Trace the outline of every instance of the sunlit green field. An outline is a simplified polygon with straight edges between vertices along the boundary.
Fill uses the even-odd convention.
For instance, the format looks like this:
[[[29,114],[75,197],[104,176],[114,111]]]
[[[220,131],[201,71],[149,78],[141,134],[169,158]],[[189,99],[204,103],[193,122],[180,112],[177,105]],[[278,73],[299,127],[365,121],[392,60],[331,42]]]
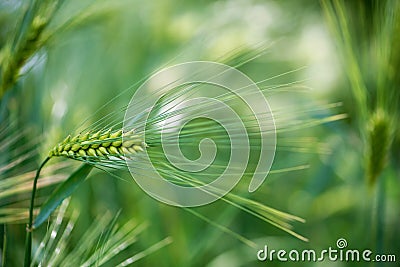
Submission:
[[[11,1],[5,0],[0,2],[0,249],[0,266],[23,266],[27,251],[32,251],[28,262],[33,266],[360,266],[400,266],[400,76],[398,72],[400,65],[400,1],[323,1],[241,1],[139,1],[133,0],[101,1],[53,0]],[[44,223],[32,231],[32,249],[26,235],[34,175],[51,149],[67,137],[76,135],[85,129],[120,129],[126,108],[135,92],[146,79],[163,68],[190,61],[212,61],[226,64],[241,71],[257,84],[270,105],[276,128],[276,152],[270,172],[259,189],[251,193],[248,189],[261,149],[260,136],[250,109],[225,96],[220,99],[232,105],[251,133],[249,161],[243,163],[246,170],[237,186],[224,198],[203,206],[183,208],[165,204],[151,197],[139,187],[122,161],[110,160],[112,166],[104,166],[96,161],[90,162],[95,167],[88,176],[80,175],[61,198],[60,189],[88,157],[76,160],[60,156],[52,158],[40,172],[32,218],[42,217]],[[204,174],[187,175],[166,167],[168,159],[163,153],[158,135],[147,136],[148,150],[156,168],[162,171],[165,179],[175,181],[189,176],[190,181],[181,181],[186,187],[209,182],[221,174],[230,158],[228,134],[219,124],[210,125],[201,117],[187,124],[180,133],[182,154],[190,160],[195,160],[202,155],[198,146],[204,138],[215,139],[218,154],[214,162],[216,167],[206,169]],[[47,218],[39,213],[51,195],[59,200]],[[346,258],[348,250],[359,250],[359,260]],[[317,252],[315,258],[300,258],[304,250]],[[330,248],[338,251],[337,258],[328,256]],[[277,258],[279,249],[287,252],[281,258]],[[370,250],[371,254],[363,259],[364,250]],[[162,107],[155,116],[162,119]],[[148,168],[138,161],[138,168]],[[269,255],[275,249],[272,263]],[[207,110],[207,105],[196,107]]]

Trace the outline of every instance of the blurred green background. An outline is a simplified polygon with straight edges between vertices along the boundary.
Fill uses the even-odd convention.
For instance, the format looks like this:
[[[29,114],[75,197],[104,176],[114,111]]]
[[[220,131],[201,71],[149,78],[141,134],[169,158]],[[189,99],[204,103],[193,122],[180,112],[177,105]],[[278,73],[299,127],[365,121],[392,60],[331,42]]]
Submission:
[[[330,8],[317,1],[185,1],[179,0],[156,1],[64,1],[41,36],[51,36],[31,53],[21,69],[21,75],[1,99],[1,123],[14,122],[17,129],[29,129],[34,136],[40,136],[40,143],[34,148],[40,153],[32,160],[38,164],[52,147],[88,119],[88,125],[128,104],[128,99],[117,95],[164,66],[187,61],[230,59],[228,63],[235,65],[262,47],[266,52],[239,68],[256,82],[293,70],[299,70],[266,82],[267,86],[299,82],[304,87],[278,91],[268,98],[273,109],[278,114],[278,145],[273,170],[309,164],[308,169],[271,174],[258,191],[247,196],[269,206],[303,217],[307,223],[296,223],[293,229],[311,241],[303,242],[221,201],[194,210],[211,220],[257,243],[257,248],[251,248],[207,222],[182,209],[161,204],[145,194],[127,173],[118,172],[122,180],[100,171],[93,172],[72,196],[71,206],[80,210],[80,216],[71,235],[70,246],[74,247],[95,218],[106,212],[113,214],[121,213],[118,219],[122,222],[132,218],[139,222],[149,222],[148,227],[126,254],[145,249],[167,236],[172,237],[172,243],[137,262],[137,266],[259,266],[273,263],[257,262],[256,253],[266,245],[273,249],[314,249],[318,251],[336,246],[338,238],[345,238],[352,249],[370,249],[376,253],[396,254],[397,263],[386,263],[381,266],[397,266],[400,259],[399,166],[399,93],[399,79],[396,71],[400,60],[395,51],[400,49],[394,33],[400,28],[399,5],[396,1],[351,1],[335,6],[343,8],[348,28],[342,24],[336,31],[347,29],[352,38],[350,51],[358,64],[368,102],[357,101],[352,81],[357,80],[347,46],[341,43],[332,24],[327,23]],[[377,182],[370,187],[367,182],[369,119],[380,106],[390,118],[390,147],[384,152],[385,166],[377,175]],[[0,2],[0,41],[3,73],[7,55],[4,48],[13,37],[28,5],[28,1],[5,1]],[[7,224],[7,266],[21,266],[24,247],[24,224]],[[348,115],[346,119],[291,131],[283,131],[293,124],[308,120],[319,122],[322,118],[343,113]],[[305,263],[309,266],[367,266],[366,262],[326,262]],[[274,261],[273,266],[300,266],[304,263]],[[39,241],[47,229],[40,229],[34,235]],[[373,104],[378,95],[386,96],[380,105]],[[364,103],[368,112],[364,114],[358,103]],[[337,107],[329,108],[329,103],[341,103]],[[43,198],[51,188],[40,193]],[[382,79],[386,81],[381,89]]]

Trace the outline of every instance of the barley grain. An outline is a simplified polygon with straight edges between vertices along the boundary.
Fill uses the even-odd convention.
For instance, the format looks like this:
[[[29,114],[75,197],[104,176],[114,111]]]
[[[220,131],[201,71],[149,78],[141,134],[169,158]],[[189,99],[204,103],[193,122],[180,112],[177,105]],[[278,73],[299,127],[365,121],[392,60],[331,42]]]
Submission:
[[[107,159],[110,157],[126,158],[145,150],[147,146],[140,135],[135,133],[133,130],[126,132],[119,130],[114,131],[110,130],[104,131],[82,133],[72,137],[70,135],[65,138],[64,141],[56,145],[49,153],[49,158],[60,156],[75,159],[95,158],[100,160],[103,159]]]

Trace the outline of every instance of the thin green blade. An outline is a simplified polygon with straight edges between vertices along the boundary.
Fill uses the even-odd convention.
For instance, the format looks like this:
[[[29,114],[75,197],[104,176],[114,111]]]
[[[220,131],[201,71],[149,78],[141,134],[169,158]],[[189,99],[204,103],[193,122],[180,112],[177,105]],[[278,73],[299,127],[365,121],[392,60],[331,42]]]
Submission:
[[[33,227],[34,229],[40,226],[61,203],[64,199],[70,196],[79,185],[79,184],[83,182],[90,172],[94,166],[87,164],[83,164],[80,168],[73,173],[69,178],[56,189],[42,206],[39,213],[34,222]]]

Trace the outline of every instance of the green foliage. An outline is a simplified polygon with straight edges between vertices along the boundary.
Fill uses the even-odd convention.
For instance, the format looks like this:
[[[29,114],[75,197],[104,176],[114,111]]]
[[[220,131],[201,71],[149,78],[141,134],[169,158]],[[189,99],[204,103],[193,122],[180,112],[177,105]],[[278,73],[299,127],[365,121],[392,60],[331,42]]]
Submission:
[[[399,63],[397,38],[391,38],[396,35],[396,30],[400,22],[400,6],[398,1],[371,1],[372,8],[366,3],[361,2],[356,5],[347,5],[340,0],[322,1],[328,24],[335,37],[345,70],[350,83],[349,89],[352,94],[352,99],[355,103],[353,115],[356,119],[360,134],[363,140],[366,153],[366,175],[368,183],[373,184],[383,170],[388,158],[394,134],[400,128],[398,123],[400,116],[398,109],[400,98],[398,79],[393,74],[393,68]],[[357,30],[364,25],[370,27],[359,31]]]
[[[326,249],[334,246],[337,238],[347,238],[349,247],[398,254],[400,241],[397,228],[399,224],[400,118],[400,81],[398,71],[400,64],[400,4],[397,0],[381,1],[312,1],[180,1],[176,0],[162,1],[61,1],[0,1],[0,246],[3,263],[7,266],[22,266],[25,224],[28,220],[29,200],[38,164],[51,152],[61,157],[67,143],[60,142],[69,134],[83,136],[88,131],[94,134],[99,130],[119,129],[127,102],[144,79],[162,67],[193,60],[214,60],[235,66],[259,83],[273,110],[278,134],[276,157],[271,172],[261,188],[253,194],[245,194],[255,163],[251,161],[240,184],[223,200],[196,209],[180,209],[159,203],[145,194],[123,169],[123,159],[107,160],[84,181],[85,175],[75,176],[76,161],[56,156],[43,169],[39,178],[33,213],[40,223],[50,218],[48,227],[38,227],[33,233],[32,265],[75,266],[127,266],[133,263],[144,266],[257,266],[256,252],[266,244],[273,249]],[[191,135],[182,151],[194,160],[201,152],[191,153],[202,138],[217,136],[224,131],[214,125],[213,131],[208,131],[208,121],[194,121],[182,130]],[[193,180],[162,164],[163,155],[155,138],[150,146],[153,160],[159,160],[166,179],[186,185],[210,181],[222,168],[209,169],[208,176],[198,176]],[[72,190],[78,183],[60,185],[66,195],[53,190],[70,176],[80,180],[79,186]],[[90,146],[100,145],[97,141],[89,144],[80,156],[67,154],[72,158],[87,161]],[[227,139],[216,139],[222,151],[226,151]],[[251,160],[257,157],[258,142],[253,142]],[[218,164],[227,161],[228,152],[218,157]],[[103,169],[119,161],[118,169]],[[275,261],[273,266],[285,266],[291,263]],[[356,262],[340,262],[344,266],[358,266]],[[54,210],[61,200],[70,195],[66,202]],[[246,108],[239,107],[239,113],[246,115]],[[38,216],[40,206],[46,213]],[[275,226],[299,238],[294,238]],[[53,194],[47,205],[42,205]]]
[[[57,213],[57,219],[52,222],[47,233],[40,242],[33,258],[32,267],[36,264],[44,266],[112,266],[126,266],[133,263],[159,249],[171,243],[171,238],[166,238],[146,249],[138,252],[134,245],[146,229],[148,225],[142,224],[137,224],[133,218],[123,225],[118,225],[117,221],[118,215],[113,218],[109,213],[101,214],[91,225],[85,233],[86,234],[78,239],[85,241],[75,245],[71,245],[71,240],[74,233],[74,229],[78,222],[79,215],[77,211],[73,210],[70,216],[66,220],[66,214],[69,202],[65,200]],[[126,258],[118,261],[118,255],[124,253],[128,248],[130,252]],[[58,250],[58,254],[53,252]]]
[[[89,174],[93,166],[87,164],[83,164],[80,168],[70,175],[71,176],[59,186],[55,190],[49,197],[41,206],[39,214],[36,217],[32,226],[33,229],[39,227],[51,214],[61,203],[64,199],[70,196],[74,191],[86,178]]]

